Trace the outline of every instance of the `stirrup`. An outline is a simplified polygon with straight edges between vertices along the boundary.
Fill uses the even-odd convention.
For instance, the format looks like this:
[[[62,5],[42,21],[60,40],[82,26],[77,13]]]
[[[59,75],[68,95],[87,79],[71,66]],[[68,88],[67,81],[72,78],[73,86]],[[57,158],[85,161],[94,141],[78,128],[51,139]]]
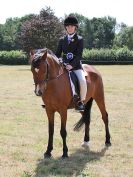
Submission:
[[[80,101],[79,101],[76,106],[76,110],[80,111],[84,111],[85,107],[84,103]]]

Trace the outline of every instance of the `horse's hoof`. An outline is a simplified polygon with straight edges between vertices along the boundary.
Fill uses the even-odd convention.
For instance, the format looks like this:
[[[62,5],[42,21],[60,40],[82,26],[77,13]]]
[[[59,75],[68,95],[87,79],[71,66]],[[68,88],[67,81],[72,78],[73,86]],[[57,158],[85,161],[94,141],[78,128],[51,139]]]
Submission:
[[[52,154],[51,156],[51,153],[44,153],[44,158],[48,158],[46,159],[51,158]]]
[[[83,148],[88,149],[89,149],[89,140],[88,142],[84,141],[81,145]]]
[[[111,145],[111,143],[109,142],[105,142],[105,145],[106,147],[110,147]]]
[[[46,106],[45,105],[41,105],[43,109],[44,107],[44,110]]]
[[[62,159],[65,159],[69,157],[68,154],[63,154],[62,157]]]

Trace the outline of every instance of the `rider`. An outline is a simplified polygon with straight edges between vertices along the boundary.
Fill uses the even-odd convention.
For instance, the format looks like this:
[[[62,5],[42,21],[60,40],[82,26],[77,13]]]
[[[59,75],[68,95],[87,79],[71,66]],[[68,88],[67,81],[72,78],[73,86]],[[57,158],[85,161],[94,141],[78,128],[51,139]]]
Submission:
[[[66,69],[69,71],[72,70],[76,75],[78,78],[80,86],[80,100],[77,105],[77,110],[84,110],[84,101],[86,96],[87,90],[87,86],[85,76],[82,67],[81,58],[82,60],[83,46],[83,38],[77,34],[78,25],[78,21],[76,17],[72,16],[68,16],[64,21],[64,26],[66,31],[66,35],[62,37],[59,41],[58,47],[56,53],[56,55],[58,58],[63,57],[63,63],[67,64],[66,65]]]

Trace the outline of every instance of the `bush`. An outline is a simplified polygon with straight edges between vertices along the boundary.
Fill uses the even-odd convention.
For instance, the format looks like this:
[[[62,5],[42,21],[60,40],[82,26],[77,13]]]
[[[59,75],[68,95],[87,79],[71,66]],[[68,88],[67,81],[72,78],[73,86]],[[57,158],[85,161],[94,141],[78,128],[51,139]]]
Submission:
[[[89,49],[84,49],[83,55],[83,59],[87,61],[93,62],[97,61],[98,62],[104,61],[109,62],[119,62],[126,61],[124,62],[131,61],[133,62],[133,51],[130,50],[126,48],[120,48],[116,50],[114,49],[95,49],[87,50]]]
[[[26,54],[24,52],[20,51],[0,51],[0,64],[11,65],[23,65],[28,64],[28,60]]]

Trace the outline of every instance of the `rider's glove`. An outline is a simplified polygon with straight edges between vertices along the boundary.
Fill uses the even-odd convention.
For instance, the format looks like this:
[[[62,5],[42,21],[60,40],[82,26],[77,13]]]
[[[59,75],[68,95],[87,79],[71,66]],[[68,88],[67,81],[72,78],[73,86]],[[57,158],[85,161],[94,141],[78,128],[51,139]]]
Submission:
[[[63,61],[63,60],[60,56],[59,61],[62,65]]]

